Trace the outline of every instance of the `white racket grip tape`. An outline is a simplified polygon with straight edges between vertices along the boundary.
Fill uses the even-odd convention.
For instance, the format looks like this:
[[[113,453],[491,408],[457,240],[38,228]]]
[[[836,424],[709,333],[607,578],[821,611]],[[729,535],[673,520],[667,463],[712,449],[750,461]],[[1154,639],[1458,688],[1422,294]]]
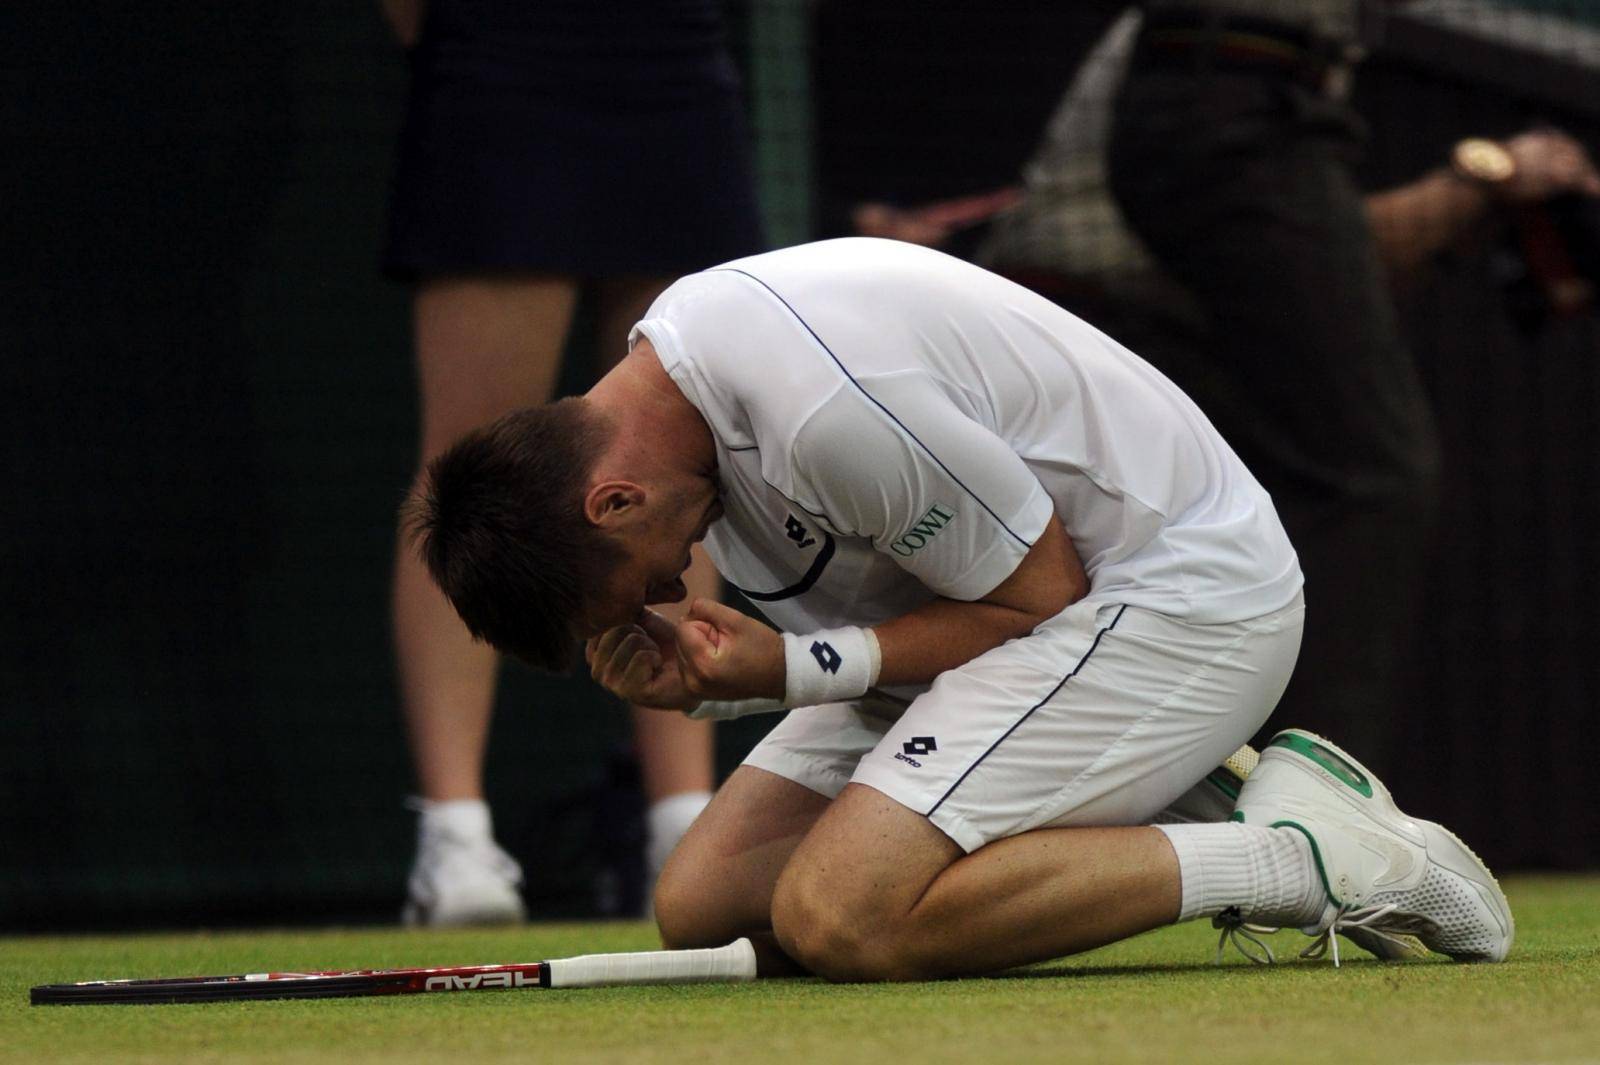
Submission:
[[[727,946],[715,948],[587,955],[548,961],[551,988],[566,988],[738,981],[750,981],[756,979],[756,954],[749,939],[742,938]]]

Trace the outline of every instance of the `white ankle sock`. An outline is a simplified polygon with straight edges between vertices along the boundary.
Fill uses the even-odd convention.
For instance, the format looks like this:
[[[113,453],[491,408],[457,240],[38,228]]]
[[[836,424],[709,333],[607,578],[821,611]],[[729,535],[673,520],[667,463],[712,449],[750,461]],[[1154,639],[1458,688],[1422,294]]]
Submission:
[[[1317,873],[1309,841],[1298,830],[1229,823],[1156,825],[1168,838],[1178,858],[1182,889],[1180,920],[1212,916],[1236,906],[1246,921],[1277,927],[1302,927],[1320,919],[1328,898]]]
[[[695,819],[710,801],[712,795],[708,790],[674,794],[652,803],[646,811],[647,842],[646,847],[647,872],[652,885],[671,853]]]
[[[479,839],[492,840],[492,827],[490,811],[485,801],[478,799],[436,801],[414,798],[407,805],[419,812],[419,835],[440,834],[464,841]]]

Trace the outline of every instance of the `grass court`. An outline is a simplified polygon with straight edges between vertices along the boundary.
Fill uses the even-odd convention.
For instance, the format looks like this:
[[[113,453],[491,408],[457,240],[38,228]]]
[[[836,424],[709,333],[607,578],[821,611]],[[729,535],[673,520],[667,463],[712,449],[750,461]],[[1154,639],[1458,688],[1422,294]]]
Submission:
[[[1271,941],[1291,961],[1268,969],[1230,954],[1221,968],[1210,964],[1216,934],[1202,922],[1156,932],[1090,954],[995,978],[919,984],[836,986],[813,980],[564,991],[505,991],[382,998],[154,1006],[31,1007],[26,992],[32,984],[106,978],[526,961],[591,952],[656,949],[653,929],[643,922],[532,925],[513,931],[407,932],[395,928],[0,938],[0,1062],[133,1063],[202,1062],[397,1062],[710,1063],[1022,1062],[1391,1063],[1600,1063],[1600,877],[1511,877],[1504,883],[1519,921],[1516,948],[1503,966],[1457,965],[1444,960],[1383,966],[1346,943],[1344,968],[1291,958],[1305,937],[1282,932]]]

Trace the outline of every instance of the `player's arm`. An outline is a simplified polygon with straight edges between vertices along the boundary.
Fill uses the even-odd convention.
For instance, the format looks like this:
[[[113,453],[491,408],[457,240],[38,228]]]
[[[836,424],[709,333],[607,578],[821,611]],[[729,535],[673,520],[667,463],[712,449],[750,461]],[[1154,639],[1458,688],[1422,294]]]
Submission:
[[[1087,594],[1088,582],[1081,560],[1058,518],[1052,514],[1043,532],[1026,553],[1014,572],[990,593],[973,602],[941,598],[873,628],[880,649],[881,667],[877,683],[890,686],[928,683],[943,672],[963,664],[1013,638],[1021,637]]]
[[[981,599],[970,601],[939,598],[871,629],[881,663],[874,684],[887,686],[923,684],[1011,639],[1022,636],[1085,595],[1089,586],[1081,561],[1059,519],[1053,516],[1010,577]],[[702,698],[784,700],[789,674],[783,637],[745,614],[712,600],[697,599],[677,631],[681,672],[691,693]]]
[[[696,603],[678,636],[684,675],[692,687],[710,698],[782,697],[791,705],[810,705],[853,685],[865,674],[877,685],[921,684],[1027,632],[1088,592],[1085,570],[1044,489],[1013,449],[953,404],[925,379],[911,377],[877,384],[876,401],[849,392],[814,417],[794,444],[795,465],[806,474],[816,508],[842,531],[867,538],[940,597],[865,631],[852,629],[780,637],[713,603]]]

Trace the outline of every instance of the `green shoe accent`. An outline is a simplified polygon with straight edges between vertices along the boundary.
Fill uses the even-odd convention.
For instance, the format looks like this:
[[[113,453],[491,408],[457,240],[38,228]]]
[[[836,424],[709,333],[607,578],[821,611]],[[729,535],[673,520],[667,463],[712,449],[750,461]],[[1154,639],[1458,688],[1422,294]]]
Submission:
[[[1370,782],[1362,772],[1333,751],[1307,736],[1295,733],[1282,733],[1275,737],[1268,746],[1288,749],[1320,765],[1341,781],[1366,798],[1373,798],[1373,790]]]
[[[1235,810],[1230,816],[1229,821],[1233,822],[1244,823],[1245,821],[1245,817],[1242,811]]]
[[[1226,795],[1230,799],[1237,800],[1240,789],[1238,778],[1228,771],[1223,769],[1217,769],[1207,776],[1207,781]]]
[[[1298,823],[1291,821],[1285,820],[1272,823],[1270,827],[1277,828],[1281,827],[1294,829],[1300,832],[1309,842],[1313,853],[1314,862],[1320,879],[1329,898],[1336,907],[1343,907],[1344,903],[1333,892],[1324,868],[1322,857],[1316,840],[1310,831]]]

